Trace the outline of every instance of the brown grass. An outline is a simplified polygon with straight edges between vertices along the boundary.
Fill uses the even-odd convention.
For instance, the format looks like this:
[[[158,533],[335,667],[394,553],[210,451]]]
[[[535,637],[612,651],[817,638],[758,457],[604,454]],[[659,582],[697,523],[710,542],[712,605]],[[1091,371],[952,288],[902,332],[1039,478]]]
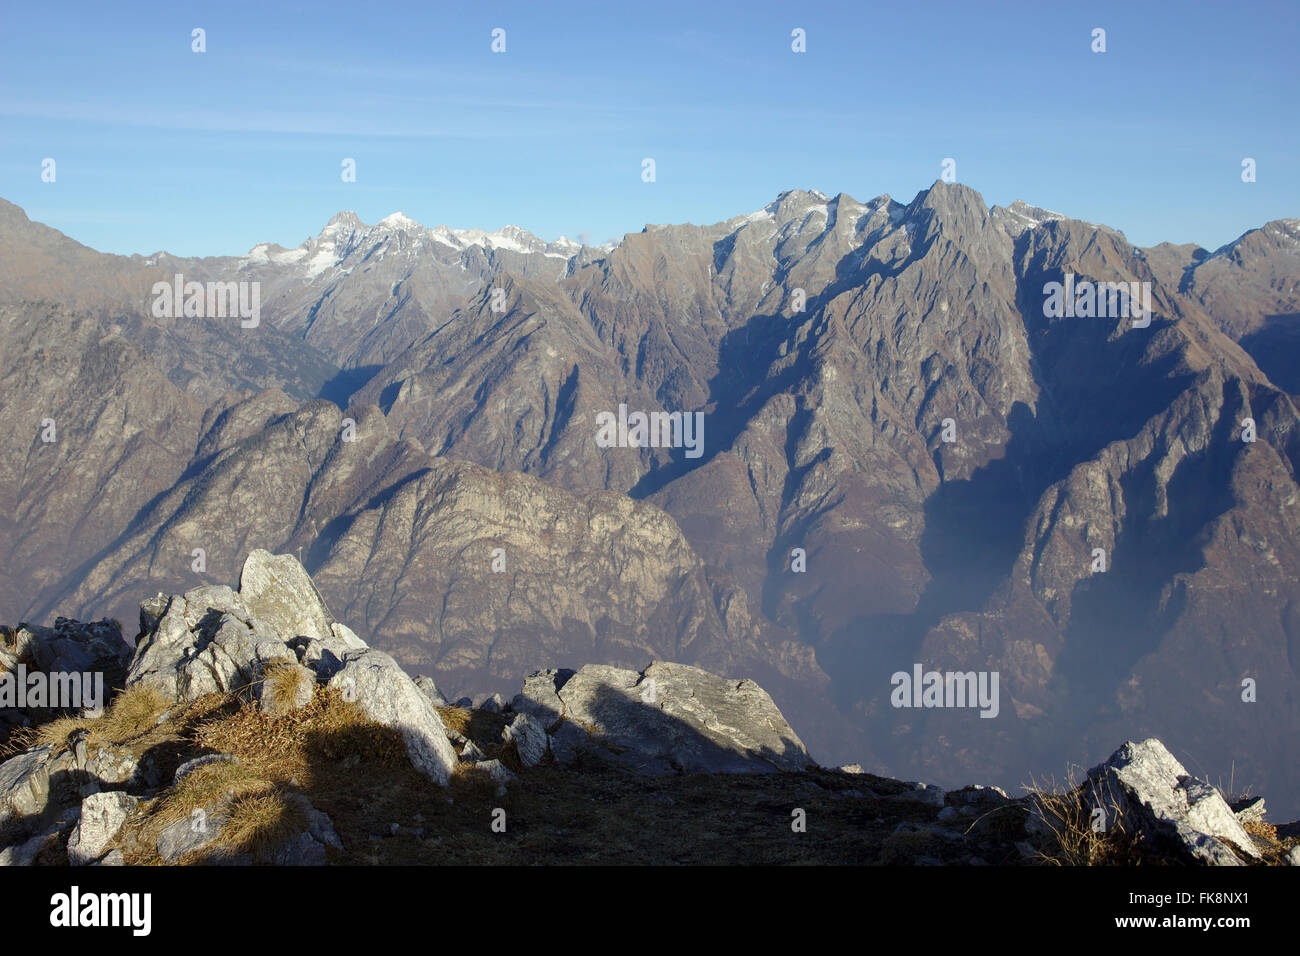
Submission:
[[[231,854],[249,854],[255,861],[265,862],[273,851],[287,839],[304,828],[305,822],[298,810],[286,800],[283,791],[270,791],[261,793],[243,795],[232,800],[228,808],[229,818],[216,842],[215,849]]]
[[[1125,828],[1123,815],[1112,797],[1109,806],[1102,806],[1106,813],[1106,825],[1101,834],[1093,831],[1090,804],[1086,797],[1086,786],[1075,783],[1075,771],[1071,770],[1065,787],[1029,785],[1030,807],[1036,807],[1042,820],[1050,831],[1049,846],[1040,852],[1040,862],[1045,865],[1068,866],[1136,865],[1144,862],[1139,840]]]
[[[68,737],[77,730],[85,730],[89,733],[88,744],[121,745],[155,728],[159,716],[167,709],[169,701],[154,688],[138,685],[120,692],[106,711],[99,718],[83,717],[60,717],[41,725],[15,731],[3,748],[6,754],[19,753],[35,746],[48,745],[57,751],[66,749]]]
[[[263,675],[263,693],[269,698],[268,703],[271,710],[277,713],[286,712],[292,707],[302,683],[307,677],[299,667],[283,661],[275,661],[267,666]]]

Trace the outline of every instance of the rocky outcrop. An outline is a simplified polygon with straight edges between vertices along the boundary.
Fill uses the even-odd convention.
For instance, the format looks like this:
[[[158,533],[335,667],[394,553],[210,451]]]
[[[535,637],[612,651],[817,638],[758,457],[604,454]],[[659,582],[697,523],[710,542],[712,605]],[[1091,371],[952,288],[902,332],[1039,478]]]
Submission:
[[[1125,744],[1070,794],[1011,797],[997,787],[972,785],[958,790],[866,774],[857,765],[834,770],[818,767],[770,695],[751,679],[724,678],[685,664],[657,661],[638,671],[598,665],[535,672],[509,703],[490,693],[468,712],[448,709],[432,678],[411,679],[391,656],[368,646],[332,616],[295,558],[251,554],[240,591],[213,586],[144,601],[132,680],[183,704],[220,691],[194,726],[174,705],[104,743],[92,722],[0,763],[0,865],[161,863],[300,866],[364,860],[376,839],[413,839],[404,853],[445,853],[442,833],[427,834],[423,814],[452,807],[483,786],[501,803],[528,797],[529,849],[563,857],[572,838],[574,804],[609,803],[678,830],[694,825],[679,800],[730,800],[713,811],[725,815],[741,804],[761,813],[751,832],[765,853],[780,851],[777,843],[764,844],[774,808],[798,823],[815,811],[819,829],[849,823],[841,838],[856,839],[870,827],[870,843],[827,861],[942,866],[1109,860],[1207,865],[1293,862],[1295,834],[1267,826],[1262,798],[1229,806],[1215,788],[1193,778],[1157,739]],[[293,753],[307,764],[288,781],[258,766],[265,746],[314,717],[327,717]],[[409,792],[419,827],[393,822],[377,835],[369,811],[357,816],[370,831],[357,836],[357,821],[344,817],[380,795],[385,806],[400,807],[393,790]],[[237,753],[212,750],[210,731],[228,718],[240,732],[225,740]],[[371,788],[368,799],[350,775],[371,750],[382,751],[360,776]],[[395,731],[406,749],[383,747],[376,724]],[[68,620],[61,630],[81,634],[81,626]],[[232,715],[229,704],[240,696],[245,706]],[[461,789],[443,790],[457,773]],[[449,734],[442,715],[460,729]]]
[[[641,672],[588,664],[576,672],[562,671],[543,672],[530,677],[511,706],[523,715],[548,722],[554,735],[566,724],[582,728],[588,736],[596,738],[604,757],[637,772],[655,775],[682,773],[760,773],[802,770],[814,761],[766,692],[751,680],[729,680],[683,664],[655,662]],[[577,748],[596,753],[595,744],[569,738],[560,748]]]
[[[204,694],[251,691],[262,701],[264,680],[269,669],[283,667],[282,684],[294,684],[287,696],[300,707],[311,690],[304,678],[328,680],[343,653],[366,646],[349,629],[334,620],[304,569],[291,555],[273,555],[256,548],[245,561],[239,593],[224,585],[204,585],[177,596],[158,595],[141,605],[141,634],[127,674],[127,684],[152,686],[173,699],[192,700]],[[307,673],[293,669],[305,664]]]
[[[51,628],[23,623],[14,631],[11,652],[18,658],[30,661],[33,667],[45,672],[84,673],[100,672],[110,678],[118,676],[130,658],[131,651],[116,620],[106,620],[84,623],[59,617]]]
[[[246,690],[262,676],[265,668],[272,663],[297,664],[297,657],[280,633],[252,615],[234,591],[225,586],[205,586],[165,600],[165,606],[155,625],[140,637],[128,674],[127,685],[149,685],[172,699],[192,700],[209,693],[232,693]],[[156,598],[153,606],[163,605]]]
[[[1086,790],[1089,808],[1098,812],[1105,826],[1119,826],[1150,841],[1155,849],[1187,862],[1215,865],[1241,865],[1241,856],[1254,861],[1262,855],[1219,792],[1212,786],[1191,776],[1158,739],[1151,738],[1137,743],[1127,742],[1103,763],[1089,771]]]
[[[368,648],[352,631],[333,618],[309,576],[294,557],[253,550],[243,565],[239,593],[226,586],[203,586],[179,596],[153,598],[141,609],[142,634],[128,674],[128,685],[153,686],[172,699],[192,700],[209,693],[247,693],[271,717],[306,706],[317,683],[341,690],[345,700],[357,702],[372,720],[401,732],[415,767],[440,784],[446,784],[457,758],[431,700],[388,654]]]
[[[59,617],[52,628],[21,623],[14,631],[0,631],[0,674],[6,682],[0,694],[0,742],[15,729],[43,723],[58,715],[98,714],[112,688],[121,685],[131,652],[115,619],[84,623]]]

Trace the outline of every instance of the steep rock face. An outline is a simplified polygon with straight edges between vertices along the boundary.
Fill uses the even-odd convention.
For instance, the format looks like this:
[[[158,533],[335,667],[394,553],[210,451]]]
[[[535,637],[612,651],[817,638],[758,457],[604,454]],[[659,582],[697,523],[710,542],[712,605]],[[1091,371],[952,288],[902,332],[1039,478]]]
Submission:
[[[558,287],[505,274],[484,289],[462,309],[373,378],[357,395],[357,400],[378,403],[401,438],[412,438],[433,453],[467,459],[490,468],[526,471],[577,492],[609,488],[624,491],[638,482],[653,451],[622,448],[602,452],[595,444],[597,413],[616,410],[621,402],[634,409],[656,410],[660,407],[651,394],[618,371],[619,355],[601,341],[576,307]]]
[[[0,403],[0,428],[17,444],[16,452],[0,457],[0,546],[7,556],[0,571],[0,618],[13,621],[69,587],[81,565],[115,542],[149,500],[173,486],[194,453],[200,408],[150,364],[122,331],[89,314],[74,314],[52,305],[31,302],[0,306],[0,365],[6,384],[5,400]]]
[[[1201,249],[1185,267],[1180,286],[1187,296],[1196,300],[1221,329],[1243,347],[1275,384],[1292,394],[1300,393],[1300,362],[1300,329],[1296,321],[1300,308],[1300,219],[1275,220],[1247,233],[1211,254]]]
[[[87,570],[73,603],[119,609],[139,591],[174,590],[198,580],[234,580],[239,553],[260,543],[291,552],[301,545],[316,566],[315,579],[333,612],[382,643],[409,667],[433,667],[454,678],[491,678],[507,685],[546,661],[578,662],[590,654],[622,664],[666,655],[716,666],[764,660],[791,679],[818,680],[806,663],[784,666],[762,640],[743,592],[710,576],[672,519],[657,508],[607,491],[581,498],[520,474],[498,474],[474,465],[425,456],[411,441],[394,441],[379,410],[361,407],[344,414],[328,402],[312,403],[219,451],[156,503],[119,548]],[[291,556],[272,557],[255,550],[240,574],[240,606],[223,609],[246,623],[249,617],[330,648],[337,626],[321,600],[299,607],[277,595],[316,593]],[[206,571],[196,575],[191,554],[206,548]]]
[[[1207,761],[1231,760],[1233,742],[1256,735],[1263,725],[1288,725],[1297,717],[1292,694],[1247,699],[1244,682],[1267,672],[1290,682],[1298,675],[1287,654],[1287,620],[1300,570],[1294,539],[1296,521],[1295,442],[1299,422],[1295,407],[1192,303],[1169,297],[1166,313],[1145,330],[1045,322],[1031,338],[1050,391],[1045,391],[1038,420],[1057,428],[1058,461],[1078,461],[1064,477],[1047,485],[1026,519],[1021,547],[983,609],[943,614],[921,644],[918,659],[944,661],[958,669],[999,670],[1019,722],[1015,726],[955,731],[956,718],[938,713],[914,718],[928,740],[914,766],[936,768],[953,759],[953,746],[970,746],[1026,770],[1049,740],[1075,733],[1097,748],[1117,728],[1198,728],[1185,738],[1175,731],[1168,735]],[[1260,742],[1259,782],[1290,787],[1289,774],[1274,745]],[[1054,373],[1053,363],[1067,362],[1092,371],[1091,377]],[[1258,441],[1241,440],[1246,418],[1256,420]],[[1070,421],[1068,409],[1088,409],[1092,423]],[[1123,392],[1096,371],[1105,368],[1122,377]],[[1102,445],[1104,434],[1132,435]],[[1206,705],[1217,715],[1205,723]]]

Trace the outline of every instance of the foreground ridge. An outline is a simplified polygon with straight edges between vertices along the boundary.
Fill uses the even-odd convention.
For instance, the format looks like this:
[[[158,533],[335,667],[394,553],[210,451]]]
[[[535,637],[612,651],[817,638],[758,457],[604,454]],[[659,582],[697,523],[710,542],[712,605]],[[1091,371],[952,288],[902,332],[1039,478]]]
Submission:
[[[255,549],[244,561],[238,589],[212,584],[143,601],[134,652],[124,643],[119,622],[57,620],[52,628],[21,623],[0,648],[0,678],[95,670],[119,688],[108,707],[10,707],[2,712],[11,755],[0,767],[0,865],[195,863],[314,865],[330,863],[715,862],[795,862],[942,865],[1165,862],[1210,865],[1300,863],[1297,824],[1269,826],[1261,798],[1230,805],[1218,790],[1190,776],[1158,739],[1127,742],[1076,786],[1011,797],[998,787],[970,786],[954,791],[816,763],[768,694],[752,680],[730,680],[684,664],[655,661],[641,671],[603,665],[537,671],[509,703],[498,695],[449,703],[430,676],[412,676],[333,617],[303,566],[293,557]]]

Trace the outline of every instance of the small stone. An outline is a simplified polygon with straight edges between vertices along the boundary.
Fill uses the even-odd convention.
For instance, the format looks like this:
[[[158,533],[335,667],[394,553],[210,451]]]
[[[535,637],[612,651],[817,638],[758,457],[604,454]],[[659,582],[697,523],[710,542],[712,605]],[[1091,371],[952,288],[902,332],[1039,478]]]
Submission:
[[[85,798],[81,805],[80,818],[68,841],[67,852],[69,863],[73,865],[86,865],[100,858],[106,851],[107,846],[116,836],[125,820],[135,809],[138,802],[136,798],[120,791],[108,791],[94,794]]]

